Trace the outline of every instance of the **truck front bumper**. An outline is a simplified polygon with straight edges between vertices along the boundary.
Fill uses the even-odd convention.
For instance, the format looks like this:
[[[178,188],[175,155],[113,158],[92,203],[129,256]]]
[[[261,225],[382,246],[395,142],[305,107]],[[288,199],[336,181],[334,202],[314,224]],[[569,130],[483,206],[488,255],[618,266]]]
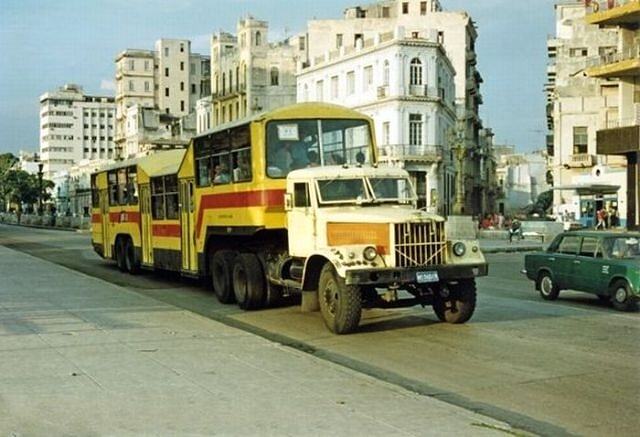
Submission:
[[[376,285],[385,286],[394,284],[401,285],[426,285],[463,279],[471,279],[477,277],[488,275],[488,263],[480,263],[482,264],[464,265],[452,265],[428,266],[409,268],[399,268],[347,270],[345,281],[347,285]]]

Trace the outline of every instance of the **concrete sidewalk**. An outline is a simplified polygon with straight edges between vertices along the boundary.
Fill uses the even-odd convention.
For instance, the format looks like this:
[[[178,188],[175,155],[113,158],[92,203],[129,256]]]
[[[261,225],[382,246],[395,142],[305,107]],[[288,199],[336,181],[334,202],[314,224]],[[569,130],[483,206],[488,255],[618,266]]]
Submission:
[[[494,253],[517,252],[525,252],[542,250],[547,247],[548,242],[542,242],[538,240],[514,240],[510,243],[508,240],[488,239],[478,239],[482,253]]]
[[[100,280],[0,246],[0,428],[0,435],[310,435],[504,435],[508,425],[439,401],[413,393],[295,350],[291,349]]]

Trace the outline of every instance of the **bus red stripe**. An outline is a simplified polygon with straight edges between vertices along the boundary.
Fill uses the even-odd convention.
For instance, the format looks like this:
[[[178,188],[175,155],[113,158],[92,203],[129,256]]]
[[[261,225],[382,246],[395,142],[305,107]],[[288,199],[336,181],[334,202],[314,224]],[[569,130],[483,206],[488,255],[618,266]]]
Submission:
[[[153,236],[160,237],[172,237],[179,238],[181,235],[181,228],[179,224],[152,224],[152,232]]]
[[[102,215],[98,213],[93,213],[92,216],[91,222],[94,223],[101,223],[102,221]]]
[[[109,221],[112,223],[135,223],[140,224],[140,213],[131,211],[125,211],[121,212],[109,212]]]

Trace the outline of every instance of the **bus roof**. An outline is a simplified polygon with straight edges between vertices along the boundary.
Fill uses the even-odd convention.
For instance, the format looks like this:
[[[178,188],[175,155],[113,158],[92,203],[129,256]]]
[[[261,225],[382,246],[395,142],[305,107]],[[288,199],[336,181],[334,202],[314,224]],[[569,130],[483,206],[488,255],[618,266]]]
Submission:
[[[122,161],[102,168],[100,172],[118,169],[135,165],[140,166],[145,173],[150,177],[162,176],[177,173],[187,150],[183,149],[173,149],[175,150],[162,151],[146,156]]]

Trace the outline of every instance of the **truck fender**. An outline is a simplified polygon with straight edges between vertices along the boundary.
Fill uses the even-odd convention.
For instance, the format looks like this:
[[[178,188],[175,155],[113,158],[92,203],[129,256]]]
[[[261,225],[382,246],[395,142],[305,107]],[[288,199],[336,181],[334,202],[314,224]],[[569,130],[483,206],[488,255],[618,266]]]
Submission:
[[[317,286],[319,281],[320,273],[324,265],[328,262],[332,263],[334,267],[340,276],[344,277],[345,271],[335,254],[328,251],[313,254],[306,259],[303,272],[302,287],[302,291],[313,291],[317,290]]]

